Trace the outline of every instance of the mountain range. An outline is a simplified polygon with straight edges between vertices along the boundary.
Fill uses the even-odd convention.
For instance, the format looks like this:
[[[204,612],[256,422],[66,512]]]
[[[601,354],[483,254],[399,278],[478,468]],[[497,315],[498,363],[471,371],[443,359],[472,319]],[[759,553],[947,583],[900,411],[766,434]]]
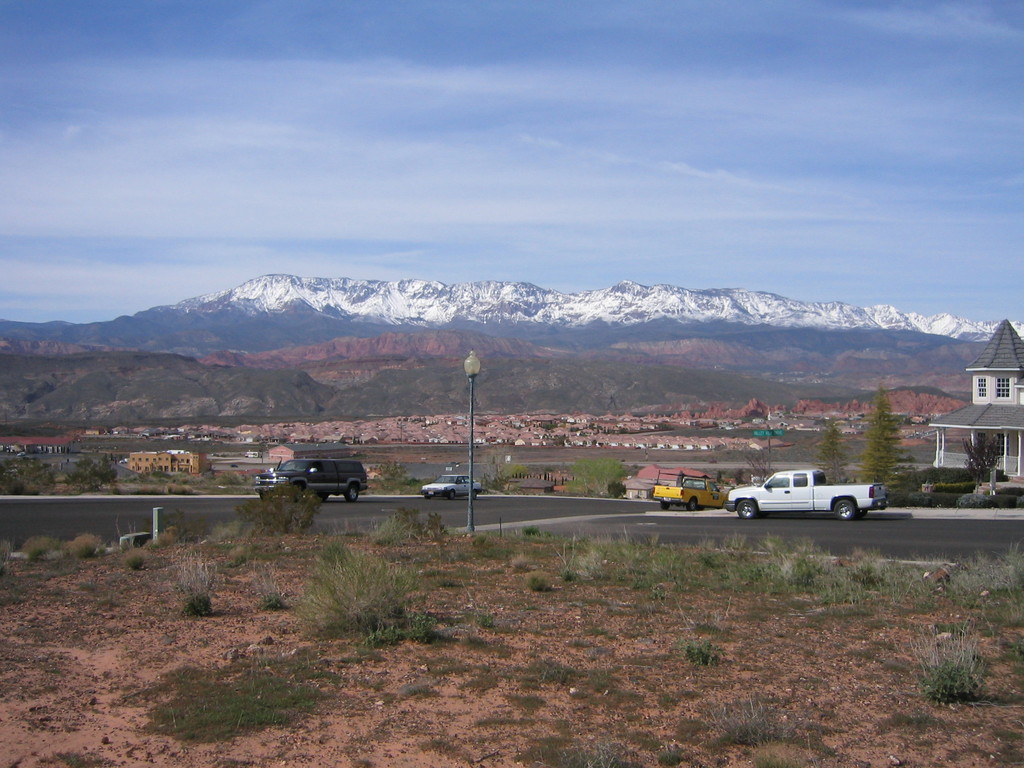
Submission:
[[[5,382],[0,404],[14,418],[129,418],[231,415],[240,418],[328,418],[334,415],[399,414],[460,405],[460,360],[473,348],[484,360],[487,379],[502,375],[502,394],[491,392],[494,410],[606,410],[612,405],[628,409],[761,397],[770,403],[840,393],[851,396],[878,386],[923,386],[956,393],[967,391],[966,368],[997,323],[975,322],[947,314],[924,316],[884,305],[862,308],[840,302],[810,303],[743,289],[700,290],[622,282],[603,290],[564,293],[521,282],[478,282],[449,285],[425,280],[382,281],[266,275],[233,288],[103,322],[81,324],[0,322],[0,370]],[[787,397],[778,388],[780,384],[794,388]],[[146,381],[150,389],[125,385]]]
[[[815,303],[801,302],[770,293],[738,289],[694,290],[668,285],[643,286],[627,280],[605,289],[566,294],[523,282],[478,282],[447,285],[439,282],[419,280],[381,281],[268,275],[248,281],[231,290],[201,296],[153,311],[180,314],[212,315],[227,310],[252,317],[308,309],[327,316],[386,325],[436,328],[472,324],[489,326],[545,326],[555,328],[580,328],[598,324],[632,326],[664,320],[680,323],[731,323],[792,328],[900,330],[913,331],[976,341],[989,338],[996,323],[977,323],[948,314],[931,316],[902,312],[889,305],[862,308],[839,302]]]

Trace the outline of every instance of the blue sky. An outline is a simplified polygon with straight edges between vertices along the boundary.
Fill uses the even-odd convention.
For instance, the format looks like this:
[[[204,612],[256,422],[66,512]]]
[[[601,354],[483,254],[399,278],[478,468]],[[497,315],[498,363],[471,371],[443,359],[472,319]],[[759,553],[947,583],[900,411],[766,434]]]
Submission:
[[[517,280],[566,291],[606,287],[621,280],[699,288],[749,288],[809,301],[885,304],[927,315],[948,312],[975,320],[1024,319],[1021,258],[1024,224],[1024,5],[1017,1],[871,2],[816,0],[449,1],[283,0],[0,0],[0,319],[99,321],[230,287],[266,273],[373,279]]]

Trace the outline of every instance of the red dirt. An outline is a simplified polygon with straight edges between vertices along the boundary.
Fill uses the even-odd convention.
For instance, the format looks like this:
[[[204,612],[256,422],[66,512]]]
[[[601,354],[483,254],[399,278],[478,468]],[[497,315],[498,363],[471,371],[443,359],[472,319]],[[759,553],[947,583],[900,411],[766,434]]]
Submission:
[[[129,570],[121,553],[90,560],[12,561],[0,581],[4,640],[0,654],[0,768],[47,766],[397,766],[410,767],[556,765],[555,753],[621,750],[621,761],[592,765],[779,766],[865,767],[958,765],[962,767],[1024,764],[1022,673],[1005,649],[1021,630],[1000,628],[978,634],[989,671],[986,703],[939,707],[926,702],[919,690],[912,644],[936,625],[978,618],[940,596],[923,608],[900,606],[883,597],[852,606],[825,605],[816,595],[721,589],[550,578],[554,589],[542,593],[526,588],[527,572],[539,567],[556,574],[567,543],[556,539],[484,553],[464,538],[388,550],[385,554],[419,570],[425,588],[411,607],[437,616],[446,639],[426,646],[409,642],[367,653],[354,638],[329,640],[311,637],[294,610],[261,611],[253,578],[269,562],[292,605],[299,602],[314,554],[325,541],[311,537],[252,541],[250,559],[237,566],[238,551],[226,545],[201,548],[221,573],[209,618],[188,618],[175,587],[175,565],[186,545],[147,550],[143,570]],[[162,695],[154,686],[173,670],[197,665],[214,678],[242,660],[274,661],[294,654],[312,654],[329,677],[317,682],[325,696],[314,711],[289,725],[248,732],[218,743],[186,742],[154,731],[150,718]],[[758,747],[723,743],[721,710],[762,700],[788,737]],[[677,648],[678,640],[708,639],[723,652],[716,666],[694,666]],[[365,539],[345,538],[347,545],[381,552]],[[536,678],[542,668],[565,672],[546,682]]]

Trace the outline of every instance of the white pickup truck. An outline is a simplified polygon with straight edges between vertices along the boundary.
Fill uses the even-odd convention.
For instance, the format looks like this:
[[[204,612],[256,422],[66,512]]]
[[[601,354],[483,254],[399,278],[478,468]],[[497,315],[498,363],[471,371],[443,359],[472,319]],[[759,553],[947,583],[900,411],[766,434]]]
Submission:
[[[886,486],[878,484],[827,485],[825,473],[819,470],[807,469],[784,471],[773,474],[763,485],[738,487],[730,491],[725,507],[729,511],[735,511],[740,518],[749,519],[765,516],[773,512],[830,512],[840,520],[852,520],[861,518],[870,510],[886,509],[887,503]]]

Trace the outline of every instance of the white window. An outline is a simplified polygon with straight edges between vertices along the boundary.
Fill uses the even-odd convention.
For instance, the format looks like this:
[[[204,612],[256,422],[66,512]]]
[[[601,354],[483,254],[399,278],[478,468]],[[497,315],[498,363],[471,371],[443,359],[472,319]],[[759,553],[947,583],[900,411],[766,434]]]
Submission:
[[[999,456],[1005,456],[1007,452],[1007,435],[1004,433],[997,433],[994,435],[998,449]]]
[[[1006,377],[996,377],[995,394],[996,398],[1003,398],[1008,399],[1010,396],[1010,378]]]
[[[987,399],[988,395],[988,379],[985,377],[977,377],[977,399],[982,400]]]

